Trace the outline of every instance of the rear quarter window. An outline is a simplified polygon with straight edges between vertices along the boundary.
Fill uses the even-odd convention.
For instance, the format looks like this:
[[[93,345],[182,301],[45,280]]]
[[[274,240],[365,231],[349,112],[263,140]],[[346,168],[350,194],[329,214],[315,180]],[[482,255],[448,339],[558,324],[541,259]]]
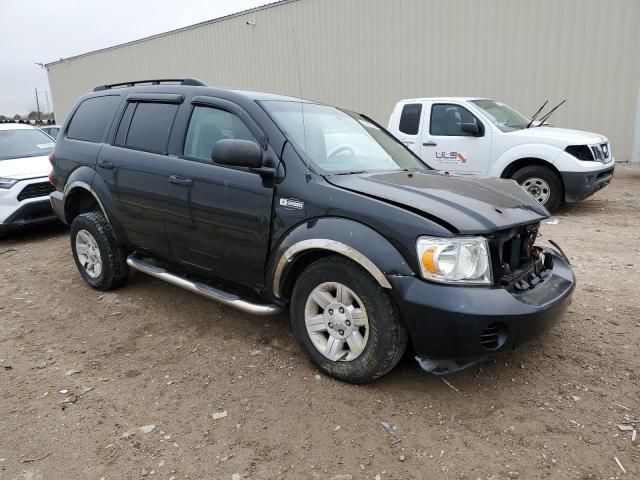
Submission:
[[[116,95],[94,97],[84,100],[76,110],[68,127],[66,137],[73,139],[91,142],[101,142],[120,103],[120,96]]]
[[[418,104],[405,104],[402,110],[399,125],[399,131],[409,135],[416,135],[419,131],[420,119],[422,111],[422,104],[416,103]]]

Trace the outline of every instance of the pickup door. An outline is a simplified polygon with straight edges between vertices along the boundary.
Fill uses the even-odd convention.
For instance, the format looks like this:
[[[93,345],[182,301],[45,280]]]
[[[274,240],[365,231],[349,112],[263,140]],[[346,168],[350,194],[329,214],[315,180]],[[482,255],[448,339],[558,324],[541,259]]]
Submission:
[[[211,159],[214,144],[219,140],[229,138],[251,140],[261,144],[256,138],[261,135],[254,123],[248,128],[246,115],[240,108],[224,100],[217,101],[208,97],[193,105],[184,105],[183,119],[178,119],[177,124],[184,124],[180,145],[181,152],[175,157],[169,157],[172,163],[168,187],[168,204],[166,220],[167,236],[173,257],[179,262],[199,269],[205,273],[250,286],[262,285],[264,281],[264,269],[269,249],[270,227],[273,193],[273,183],[246,169],[215,164]]]
[[[489,167],[491,150],[491,128],[486,128],[482,121],[463,105],[455,103],[437,102],[427,102],[429,113],[426,124],[423,129],[422,156],[439,170],[467,172],[474,173],[486,173]],[[464,124],[477,126],[478,134],[473,134],[463,129]]]
[[[391,131],[416,154],[431,167],[440,170],[484,174],[488,172],[491,152],[491,129],[485,126],[481,120],[462,104],[442,101],[422,101],[403,104],[394,120],[396,124],[391,126]],[[475,124],[480,132],[476,135],[463,130],[463,124]]]

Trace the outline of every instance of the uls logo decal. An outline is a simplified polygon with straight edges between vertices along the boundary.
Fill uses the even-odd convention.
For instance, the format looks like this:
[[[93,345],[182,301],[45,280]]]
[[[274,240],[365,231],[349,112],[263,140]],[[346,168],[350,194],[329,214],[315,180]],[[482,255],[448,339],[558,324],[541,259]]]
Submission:
[[[437,162],[447,164],[466,164],[467,160],[465,154],[461,152],[454,151],[448,152],[441,151],[441,152],[436,151],[435,153]]]

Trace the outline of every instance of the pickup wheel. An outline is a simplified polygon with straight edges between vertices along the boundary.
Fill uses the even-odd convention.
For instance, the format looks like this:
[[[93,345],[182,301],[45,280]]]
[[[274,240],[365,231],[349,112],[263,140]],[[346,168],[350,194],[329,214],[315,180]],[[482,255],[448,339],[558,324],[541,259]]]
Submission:
[[[362,268],[345,258],[332,256],[318,260],[307,267],[298,278],[292,295],[290,312],[293,331],[302,349],[315,365],[328,375],[350,383],[364,383],[380,377],[392,369],[404,354],[408,340],[407,330],[402,322],[397,308],[389,294]]]
[[[529,165],[518,170],[510,177],[517,182],[541,204],[551,212],[557,211],[562,201],[563,193],[563,188],[561,180],[556,173],[546,167],[538,165]]]
[[[126,262],[126,252],[123,247],[118,244],[112,229],[103,214],[98,212],[89,212],[77,216],[73,221],[70,228],[71,248],[76,265],[84,280],[91,286],[99,290],[109,290],[120,286],[127,278],[129,271]]]

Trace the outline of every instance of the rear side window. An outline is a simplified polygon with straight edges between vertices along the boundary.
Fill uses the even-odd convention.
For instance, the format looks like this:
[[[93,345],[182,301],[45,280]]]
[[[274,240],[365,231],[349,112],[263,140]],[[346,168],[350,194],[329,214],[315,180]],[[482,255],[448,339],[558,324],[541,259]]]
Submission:
[[[101,142],[120,103],[120,96],[112,95],[110,96],[93,97],[83,101],[74,113],[67,131],[67,137],[73,139],[94,142]]]
[[[196,106],[193,111],[186,137],[184,151],[184,156],[198,159],[211,161],[212,152],[216,142],[223,139],[238,139],[256,141],[255,137],[242,120],[234,114],[217,108]]]
[[[155,153],[166,154],[170,134],[179,105],[163,103],[139,103],[128,105],[116,136],[116,143],[131,148]],[[128,116],[132,116],[129,125]],[[128,124],[128,132],[124,133]]]
[[[422,104],[405,104],[402,110],[399,127],[400,132],[410,135],[416,135],[419,131],[419,127],[422,108]]]

